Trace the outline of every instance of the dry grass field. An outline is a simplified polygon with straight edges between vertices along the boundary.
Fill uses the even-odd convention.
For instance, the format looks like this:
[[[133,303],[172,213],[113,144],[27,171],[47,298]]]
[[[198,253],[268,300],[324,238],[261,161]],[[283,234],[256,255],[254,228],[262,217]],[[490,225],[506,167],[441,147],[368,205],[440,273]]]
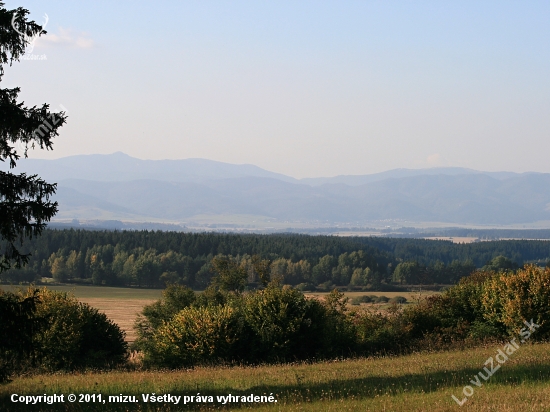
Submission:
[[[153,302],[155,300],[135,299],[128,299],[120,300],[109,298],[79,298],[79,300],[90,305],[91,306],[106,314],[108,318],[117,323],[120,328],[126,332],[126,340],[129,342],[135,342],[136,336],[133,326],[137,316],[142,310],[144,306]]]
[[[76,298],[106,314],[108,318],[112,320],[120,326],[126,333],[126,341],[133,342],[136,337],[133,327],[134,321],[145,305],[149,304],[161,298],[161,290],[157,289],[122,288],[110,287],[85,286],[48,286],[49,289],[62,291],[74,294]],[[1,288],[12,291],[19,289],[19,286],[8,286],[2,285]]]
[[[0,386],[0,410],[17,412],[28,411],[158,411],[256,409],[262,411],[426,411],[432,412],[453,411],[550,411],[550,344],[522,345],[487,382],[482,380],[481,388],[474,385],[469,381],[483,369],[486,359],[496,354],[501,344],[491,344],[485,347],[445,352],[412,354],[407,356],[345,360],[307,364],[292,364],[252,367],[219,367],[174,371],[115,371],[107,373],[58,374],[21,377],[8,384]],[[11,402],[10,397],[13,393],[22,395],[57,394],[101,394],[105,397],[122,394],[138,396],[138,403],[78,403],[25,405]],[[212,396],[214,401],[174,405],[169,403],[144,403],[140,395],[153,393],[186,396]],[[232,403],[224,406],[216,400],[216,395],[273,395],[278,402],[269,404],[249,403]],[[452,394],[461,400],[464,385],[474,386],[473,393],[461,408],[452,398]]]
[[[96,286],[64,285],[48,285],[48,289],[71,293],[80,299],[95,298],[100,298],[124,301],[129,299],[144,300],[156,300],[160,298],[163,290],[157,289],[127,288],[118,287]],[[9,291],[14,291],[20,289],[27,289],[28,286],[6,285],[0,285],[0,288]],[[38,287],[44,287],[41,285],[37,286]]]

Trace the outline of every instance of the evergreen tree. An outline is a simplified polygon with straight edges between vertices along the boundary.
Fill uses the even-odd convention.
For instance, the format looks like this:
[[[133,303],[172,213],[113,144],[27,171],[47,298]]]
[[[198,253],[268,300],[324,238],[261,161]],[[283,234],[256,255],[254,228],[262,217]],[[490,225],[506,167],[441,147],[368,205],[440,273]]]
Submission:
[[[56,189],[56,184],[49,184],[37,176],[0,171],[0,272],[8,269],[12,266],[19,267],[28,261],[28,254],[23,253],[17,245],[22,243],[24,239],[39,235],[57,211],[57,202],[49,201]],[[50,112],[48,103],[41,106],[27,107],[17,100],[21,88],[17,88],[0,88],[0,161],[9,163],[10,170],[14,168],[21,156],[27,157],[27,149],[37,147],[48,150],[52,150],[52,139],[58,135],[58,130],[66,121],[65,112],[55,113]],[[0,83],[4,73],[4,66],[19,60],[34,37],[46,33],[36,22],[27,20],[28,10],[22,8],[8,10],[4,7],[4,3],[0,1]]]

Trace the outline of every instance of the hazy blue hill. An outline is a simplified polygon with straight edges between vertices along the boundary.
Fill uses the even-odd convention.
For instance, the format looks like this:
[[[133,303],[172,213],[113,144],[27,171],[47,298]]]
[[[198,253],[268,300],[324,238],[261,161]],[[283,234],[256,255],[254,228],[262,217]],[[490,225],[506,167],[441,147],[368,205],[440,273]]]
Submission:
[[[307,186],[288,183],[275,179],[250,177],[246,178],[220,179],[199,183],[183,182],[166,182],[151,180],[137,180],[126,182],[97,182],[72,179],[60,182],[59,186],[77,190],[95,199],[103,199],[107,202],[123,206],[124,208],[133,210],[145,216],[170,219],[183,219],[199,214],[256,214],[284,218],[308,218],[314,211],[310,210],[311,200],[316,194],[314,189]],[[327,209],[318,205],[315,209]],[[305,207],[300,207],[301,202]]]
[[[550,197],[550,184],[542,185],[550,176],[543,178],[539,175],[527,176],[510,180],[498,180],[485,175],[436,175],[384,180],[354,187],[341,184],[314,187],[284,182],[276,179],[249,177],[204,181],[199,183],[183,182],[164,182],[152,180],[138,180],[126,182],[93,182],[77,180],[60,181],[60,188],[66,187],[110,204],[116,205],[144,216],[170,220],[185,219],[198,214],[246,214],[273,217],[278,219],[341,222],[359,222],[388,219],[402,219],[414,221],[437,221],[453,223],[502,224],[531,222],[550,218],[550,213],[545,210],[547,201]],[[524,201],[525,197],[533,197],[534,201]],[[537,183],[525,184],[534,178]],[[515,190],[523,192],[520,197]],[[60,192],[61,199],[65,193]]]
[[[220,208],[215,206],[224,204],[223,196],[203,185],[187,182],[167,182],[151,180],[134,180],[126,182],[103,182],[72,179],[60,182],[59,187],[77,190],[95,199],[103,199],[107,202],[119,205],[126,209],[131,210],[145,217],[163,218],[168,220],[179,219],[201,213],[214,213]]]
[[[447,175],[451,176],[462,175],[483,174],[501,180],[510,178],[520,175],[512,172],[483,172],[467,168],[451,167],[435,167],[437,168],[417,169],[404,169],[406,168],[395,169],[383,172],[366,175],[341,175],[333,177],[305,178],[299,181],[313,186],[317,186],[325,184],[338,184],[340,183],[352,186],[357,186],[369,183],[386,180],[392,178],[402,178],[418,176],[443,175]]]
[[[202,159],[168,160],[151,161],[135,159],[122,153],[109,155],[74,156],[55,160],[25,160],[19,169],[31,173],[36,173],[48,180],[60,184],[56,198],[60,203],[60,218],[97,219],[101,216],[110,219],[130,219],[142,221],[183,221],[197,215],[254,215],[289,221],[365,223],[371,220],[398,219],[416,222],[443,222],[463,224],[501,224],[524,223],[550,219],[550,174],[497,172],[480,172],[464,168],[398,169],[371,175],[298,180],[251,165],[235,165]]]
[[[389,179],[358,187],[358,192],[362,194],[361,201],[368,205],[370,199],[382,199],[388,204],[399,199],[404,206],[401,210],[386,211],[381,208],[371,208],[380,218],[399,215],[412,220],[425,220],[462,223],[491,224],[504,224],[530,222],[549,218],[542,208],[530,207],[523,202],[518,202],[510,191],[502,188],[507,184],[507,180],[498,180],[485,175],[477,174],[452,176],[445,175],[412,177],[399,179]],[[415,209],[423,212],[415,216],[413,212]]]
[[[515,203],[524,205],[524,206],[534,210],[549,210],[550,202],[550,174],[528,174],[505,180],[499,187],[498,191],[507,195],[509,199]]]
[[[100,198],[83,193],[75,189],[61,185],[58,188],[55,198],[59,204],[59,212],[56,217],[64,219],[76,219],[80,218],[89,219],[106,219],[115,214],[121,218],[134,219],[140,219],[140,214],[133,210],[121,205],[110,202]]]
[[[435,175],[447,175],[451,176],[462,175],[483,174],[501,180],[523,175],[511,172],[482,172],[470,169],[457,167],[418,169],[395,169],[379,173],[364,175],[344,175],[333,177],[325,177],[297,179],[282,174],[271,172],[250,164],[244,164],[238,165],[204,159],[156,160],[147,160],[137,159],[120,152],[106,155],[100,154],[71,156],[53,160],[35,159],[20,159],[16,172],[23,171],[34,174],[53,181],[64,180],[69,178],[102,181],[124,181],[146,179],[175,182],[184,181],[202,181],[210,179],[219,179],[243,177],[262,177],[276,179],[293,183],[301,183],[313,186],[319,186],[325,184],[344,184],[352,186],[356,186],[392,178],[400,178]],[[7,164],[0,164],[0,170],[7,170]]]
[[[124,181],[144,179],[150,179],[164,181],[196,181],[206,179],[229,178],[247,176],[270,177],[285,181],[296,182],[296,179],[281,174],[270,172],[253,165],[246,164],[238,165],[203,159],[159,160],[144,160],[131,157],[121,152],[107,155],[78,155],[53,160],[35,159],[20,159],[16,172],[24,171],[30,174],[37,174],[47,180],[57,181],[69,178],[100,181]],[[7,170],[7,165],[0,165],[0,170]]]

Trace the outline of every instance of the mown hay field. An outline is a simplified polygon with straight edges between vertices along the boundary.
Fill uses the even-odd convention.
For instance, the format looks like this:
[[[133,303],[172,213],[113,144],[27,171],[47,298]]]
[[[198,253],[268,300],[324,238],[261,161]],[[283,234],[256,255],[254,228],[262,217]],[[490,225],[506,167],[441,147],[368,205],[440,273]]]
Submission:
[[[502,344],[491,344],[480,348],[445,352],[412,354],[407,356],[346,360],[308,364],[290,364],[274,366],[197,368],[192,370],[170,371],[117,371],[105,373],[59,374],[22,377],[0,387],[0,409],[4,411],[137,411],[234,410],[253,408],[262,411],[460,411],[550,411],[550,344],[524,344],[499,368],[487,382],[481,380],[483,386],[477,387],[469,381],[484,368],[487,359],[496,355]],[[44,394],[101,394],[105,400],[110,395],[137,395],[137,403],[68,403],[47,405],[39,404],[33,406],[10,402],[11,394],[37,395]],[[141,395],[154,393],[182,396],[212,396],[214,402],[205,402],[174,405],[169,403],[144,403]],[[224,406],[215,397],[229,395],[274,395],[277,403],[228,403]],[[464,398],[463,389],[465,385],[473,386],[473,393],[461,408],[451,397]]]
[[[131,343],[136,339],[136,335],[133,329],[133,325],[137,316],[142,310],[144,306],[153,302],[161,298],[161,290],[157,289],[121,288],[114,287],[62,285],[60,286],[48,286],[49,289],[71,293],[82,302],[86,303],[102,312],[106,314],[109,319],[118,324],[120,328],[126,332],[126,340]],[[11,286],[1,285],[4,290],[14,291],[20,288],[27,288],[22,286]]]
[[[119,300],[156,300],[160,298],[162,291],[159,289],[149,289],[129,287],[125,288],[121,287],[93,286],[71,285],[48,285],[47,288],[53,290],[71,293],[76,297],[83,300],[84,299],[97,298]],[[0,285],[1,288],[7,291],[15,291],[21,289],[26,290],[29,286],[7,285]],[[36,288],[41,288],[45,285],[37,285]]]

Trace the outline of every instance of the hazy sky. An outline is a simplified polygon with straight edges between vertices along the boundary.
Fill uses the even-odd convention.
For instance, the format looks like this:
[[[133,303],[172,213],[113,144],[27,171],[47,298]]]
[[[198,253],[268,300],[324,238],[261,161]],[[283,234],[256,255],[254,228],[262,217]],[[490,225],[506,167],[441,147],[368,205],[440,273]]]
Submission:
[[[31,17],[40,22],[48,14],[47,35],[35,43],[33,55],[46,55],[47,60],[21,62],[7,69],[1,87],[22,86],[21,97],[30,105],[48,102],[56,110],[63,104],[70,117],[51,153],[35,152],[30,156],[54,158],[77,154],[124,152],[143,159],[173,159],[197,157],[233,163],[251,163],[267,169],[297,177],[331,176],[341,174],[364,174],[402,167],[460,166],[492,171],[501,170],[550,172],[550,2],[546,1],[280,1],[46,1],[6,1],[7,9],[23,6],[31,11]]]

